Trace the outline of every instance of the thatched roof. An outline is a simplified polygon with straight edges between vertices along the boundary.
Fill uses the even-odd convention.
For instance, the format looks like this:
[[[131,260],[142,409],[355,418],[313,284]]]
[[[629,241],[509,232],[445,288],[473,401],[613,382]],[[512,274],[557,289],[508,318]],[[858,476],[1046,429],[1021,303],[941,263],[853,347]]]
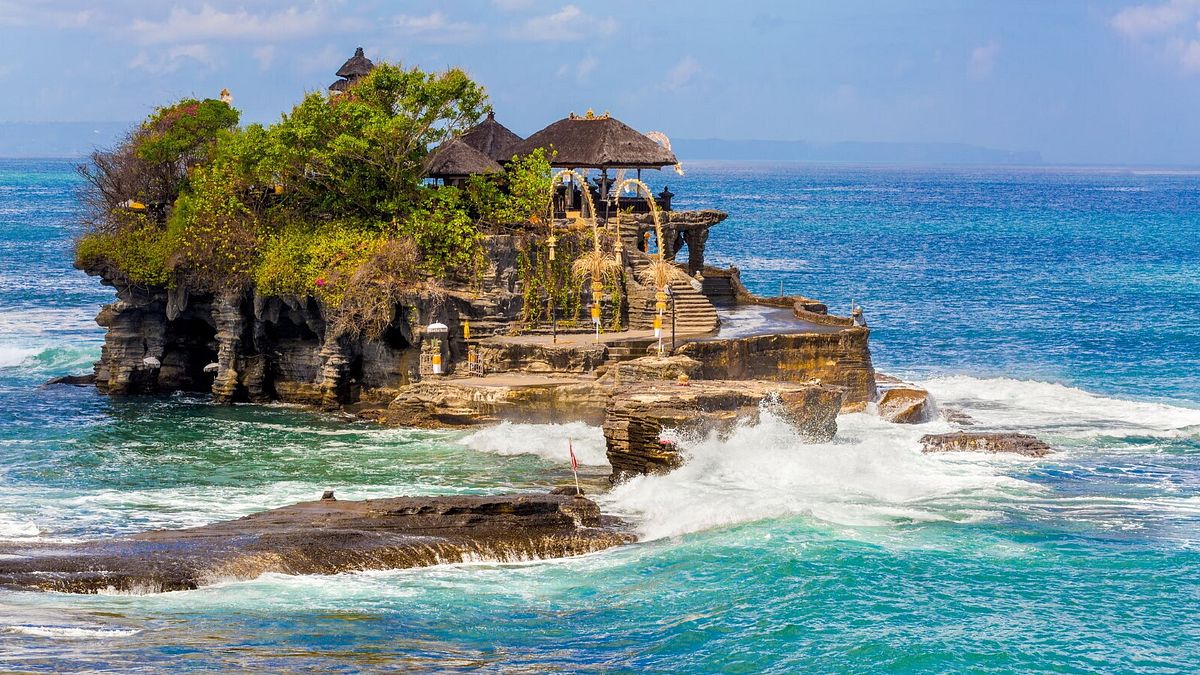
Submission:
[[[342,78],[329,85],[328,90],[334,92],[343,92],[352,84],[348,79]]]
[[[585,116],[572,115],[550,125],[518,144],[514,150],[517,155],[528,154],[538,148],[546,148],[548,155],[552,149],[556,154],[550,163],[555,166],[577,168],[656,168],[677,163],[677,159],[673,153],[636,130],[608,115],[594,116],[590,112]]]
[[[374,64],[370,59],[366,58],[362,47],[358,47],[352,57],[346,61],[336,73],[338,77],[353,81],[366,75],[374,68]]]
[[[494,112],[489,112],[486,119],[460,136],[461,140],[498,163],[511,160],[514,155],[513,148],[523,140],[502,124],[495,120]]]
[[[432,178],[447,178],[462,177],[477,174],[498,173],[504,169],[495,161],[458,138],[454,138],[443,143],[427,156],[424,165],[426,176]]]

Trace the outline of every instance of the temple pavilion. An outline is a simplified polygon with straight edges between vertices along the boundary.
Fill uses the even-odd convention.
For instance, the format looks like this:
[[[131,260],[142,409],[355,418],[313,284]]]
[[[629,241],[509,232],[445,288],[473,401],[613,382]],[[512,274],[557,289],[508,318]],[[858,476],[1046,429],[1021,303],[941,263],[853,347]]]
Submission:
[[[629,171],[634,171],[639,179],[643,169],[658,169],[679,163],[666,138],[655,131],[645,135],[606,113],[597,116],[590,110],[584,115],[570,114],[524,139],[499,122],[491,110],[479,124],[434,149],[426,158],[424,166],[426,177],[446,185],[461,186],[472,175],[502,172],[505,164],[517,156],[527,155],[539,149],[544,149],[552,167],[575,170],[585,175],[595,169],[600,176],[584,185],[576,185],[573,175],[567,184],[558,186],[554,206],[556,214],[578,211],[583,201],[582,190],[591,190],[595,203],[633,213],[645,213],[649,207],[641,197],[609,196],[610,188]],[[337,72],[338,79],[329,86],[330,95],[341,94],[375,68],[360,46]],[[665,189],[655,199],[662,211],[671,211],[669,190]]]
[[[338,70],[336,74],[339,79],[332,83],[328,88],[329,94],[337,94],[342,92],[366,75],[374,68],[374,63],[364,55],[363,47],[358,47],[355,52]]]

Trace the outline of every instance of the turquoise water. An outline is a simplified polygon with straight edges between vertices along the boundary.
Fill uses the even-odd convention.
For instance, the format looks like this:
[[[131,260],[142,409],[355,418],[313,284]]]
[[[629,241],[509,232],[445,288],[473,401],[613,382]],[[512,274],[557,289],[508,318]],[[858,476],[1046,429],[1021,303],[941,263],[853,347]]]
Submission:
[[[182,593],[86,596],[0,591],[0,670],[484,670],[828,672],[907,671],[1175,672],[1195,669],[1200,630],[1200,356],[1200,176],[1089,171],[947,170],[712,163],[668,180],[681,207],[721,207],[734,214],[709,239],[710,259],[737,264],[756,291],[806,293],[844,309],[854,298],[866,307],[879,369],[921,380],[944,406],[961,407],[986,428],[1031,430],[1060,450],[1044,460],[919,455],[918,436],[951,428],[942,421],[907,428],[847,414],[831,444],[804,444],[771,415],[725,439],[682,439],[693,459],[672,475],[634,480],[601,497],[605,508],[633,519],[645,542],[577,559],[518,565],[479,564],[323,577],[270,576]],[[111,401],[85,389],[38,386],[49,376],[87,369],[103,338],[91,318],[112,293],[69,266],[76,180],[66,162],[0,161],[0,538],[72,539],[211,522],[337,490],[340,497],[534,490],[566,480],[565,440],[572,437],[589,474],[604,475],[602,436],[584,425],[505,425],[473,433],[386,429],[282,406],[212,407],[200,396]]]

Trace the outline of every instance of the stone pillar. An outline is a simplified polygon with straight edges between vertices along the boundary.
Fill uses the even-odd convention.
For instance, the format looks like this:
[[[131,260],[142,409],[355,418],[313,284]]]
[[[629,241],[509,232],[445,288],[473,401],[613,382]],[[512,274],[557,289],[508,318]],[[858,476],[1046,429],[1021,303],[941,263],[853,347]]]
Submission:
[[[100,361],[96,364],[97,386],[102,392],[118,395],[152,393],[157,392],[158,367],[153,365],[156,361],[161,364],[165,343],[166,323],[161,304],[142,294],[123,289],[119,294],[120,299],[104,307],[95,319],[98,324],[107,329]]]
[[[328,332],[319,354],[322,362],[320,388],[322,408],[335,409],[339,407],[341,403],[348,402],[350,397],[349,376],[351,361],[350,349],[344,338],[333,336]]]
[[[221,294],[214,299],[212,316],[216,329],[216,338],[218,345],[217,363],[218,370],[212,386],[214,402],[228,404],[234,402],[240,382],[240,356],[242,349],[242,337],[245,327],[245,319],[240,310],[240,295],[230,294]]]
[[[698,272],[702,271],[704,266],[704,255],[705,247],[709,234],[709,229],[705,227],[690,230],[686,232],[686,238],[688,249],[688,274],[693,276]]]

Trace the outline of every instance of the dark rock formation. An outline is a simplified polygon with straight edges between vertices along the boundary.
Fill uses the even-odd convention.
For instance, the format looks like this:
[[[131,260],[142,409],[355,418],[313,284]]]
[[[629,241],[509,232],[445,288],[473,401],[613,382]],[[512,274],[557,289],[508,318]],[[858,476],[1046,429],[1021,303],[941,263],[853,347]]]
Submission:
[[[925,453],[948,452],[967,452],[1010,453],[1033,457],[1042,457],[1053,452],[1050,446],[1034,436],[1020,433],[977,433],[958,432],[954,433],[926,435],[920,439]]]
[[[877,404],[880,418],[894,423],[909,424],[917,424],[929,421],[935,417],[935,408],[927,391],[923,389],[909,385],[894,386],[883,391]]]
[[[607,445],[607,455],[613,470],[611,478],[614,482],[636,475],[668,472],[682,464],[684,459],[674,444],[662,440],[662,431],[673,428],[686,433],[704,433],[728,430],[740,419],[754,419],[759,413],[763,400],[776,402],[780,410],[806,439],[816,442],[830,440],[837,432],[836,417],[842,406],[846,392],[842,387],[816,384],[789,384],[753,381],[728,382],[694,381],[685,386],[665,382],[640,383],[617,389],[610,400],[603,428]]]
[[[851,404],[874,400],[876,393],[874,374],[868,344],[869,331],[864,328],[848,327],[826,333],[773,334],[733,339],[691,342],[679,348],[677,353],[693,358],[703,364],[696,374],[697,378],[719,380],[757,379],[784,382],[806,382],[815,380],[844,387],[847,391],[845,402]]]
[[[596,503],[574,495],[526,495],[407,497],[354,501],[324,500],[300,503],[238,519],[185,530],[149,532],[128,537],[68,544],[0,543],[0,586],[82,593],[108,590],[157,592],[191,589],[221,580],[254,578],[268,572],[288,574],[329,574],[360,570],[404,568],[476,560],[514,561],[579,555],[635,541],[615,520],[601,516]]]
[[[95,386],[96,378],[94,374],[83,374],[81,375],[71,375],[56,377],[47,381],[43,386],[60,385],[65,385],[83,387]]]

